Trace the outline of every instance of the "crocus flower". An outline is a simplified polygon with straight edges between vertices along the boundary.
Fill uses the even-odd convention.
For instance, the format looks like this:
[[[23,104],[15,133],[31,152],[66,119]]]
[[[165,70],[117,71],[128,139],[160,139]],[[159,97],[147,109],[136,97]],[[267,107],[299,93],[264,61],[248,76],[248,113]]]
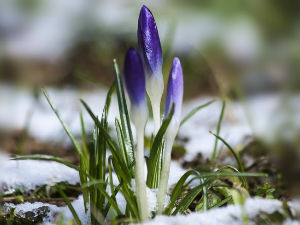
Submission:
[[[146,90],[149,96],[152,107],[154,122],[155,130],[156,134],[160,126],[160,105],[161,99],[163,92],[164,87],[162,73],[162,50],[158,33],[157,27],[153,16],[150,10],[146,6],[142,6],[139,16],[137,36],[138,36],[138,44],[140,52],[144,67],[146,78]]]
[[[134,106],[138,106],[145,103],[146,102],[145,85],[145,78],[144,71],[141,59],[137,51],[132,47],[130,47],[126,55],[124,65],[124,78],[126,89],[130,99],[132,105]]]
[[[131,47],[128,51],[125,58],[124,69],[124,78],[126,89],[130,99],[131,103],[131,120],[135,126],[136,130],[137,140],[137,145],[135,153],[135,171],[136,193],[139,212],[140,218],[142,222],[149,218],[149,214],[147,201],[146,190],[146,184],[144,176],[144,131],[148,116],[148,111],[146,99],[145,88],[145,77],[142,62],[140,57],[138,53],[135,49]]]
[[[164,151],[162,168],[159,186],[159,190],[157,198],[158,206],[158,213],[162,213],[166,194],[167,192],[168,181],[170,168],[171,156],[172,147],[180,125],[180,119],[182,103],[183,93],[183,74],[182,69],[179,58],[174,58],[172,68],[169,77],[168,81],[166,101],[165,108],[165,116],[168,116],[171,110],[172,105],[174,104],[174,113],[170,123],[166,131],[165,136],[165,147]]]
[[[162,69],[162,50],[161,46],[158,32],[156,24],[153,16],[150,10],[146,6],[142,6],[139,16],[138,25],[138,44],[141,54],[147,76],[160,76]]]
[[[169,76],[167,89],[167,93],[165,107],[165,115],[166,117],[169,113],[171,109],[173,102],[174,104],[174,113],[173,118],[176,122],[180,123],[180,118],[182,105],[183,91],[183,74],[181,64],[179,58],[175,57],[173,61],[173,65]]]

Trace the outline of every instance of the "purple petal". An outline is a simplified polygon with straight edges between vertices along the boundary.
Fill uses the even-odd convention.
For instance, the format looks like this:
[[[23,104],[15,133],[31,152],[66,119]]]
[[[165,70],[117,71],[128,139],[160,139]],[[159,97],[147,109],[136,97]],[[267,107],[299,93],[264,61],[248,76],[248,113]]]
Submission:
[[[146,75],[160,75],[162,68],[162,51],[158,32],[156,24],[153,16],[150,10],[146,6],[142,6],[139,16],[138,25],[138,32],[137,30],[139,48],[146,73]]]
[[[179,119],[181,111],[183,95],[183,74],[181,65],[180,61],[176,56],[173,61],[173,65],[171,70],[170,73],[168,81],[167,92],[165,108],[165,116],[167,116],[171,109],[173,103],[175,104],[174,113],[174,118]]]
[[[145,88],[145,79],[143,67],[141,59],[137,51],[132,47],[130,47],[126,55],[124,65],[124,76],[125,86],[130,99],[132,104],[135,105],[139,105],[143,102],[146,101]]]

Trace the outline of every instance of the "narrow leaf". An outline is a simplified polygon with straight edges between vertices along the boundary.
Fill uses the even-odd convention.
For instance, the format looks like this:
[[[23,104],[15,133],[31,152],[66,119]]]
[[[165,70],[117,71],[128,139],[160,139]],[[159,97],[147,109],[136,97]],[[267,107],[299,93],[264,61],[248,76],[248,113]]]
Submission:
[[[223,99],[222,106],[222,107],[220,115],[218,121],[216,132],[217,135],[219,135],[222,121],[223,119],[224,112],[226,104],[226,103]],[[218,138],[216,138],[215,141],[212,155],[211,160],[212,161],[216,160],[215,159],[217,150]]]
[[[114,62],[115,76],[115,80],[117,89],[118,103],[120,116],[122,129],[124,136],[125,144],[128,156],[129,164],[131,164],[134,160],[134,144],[133,139],[130,122],[128,110],[124,92],[124,90],[122,78],[120,74],[116,59],[114,59],[113,64]]]
[[[203,189],[203,187],[209,183],[211,181],[207,180],[205,182],[197,186],[190,190],[186,196],[181,200],[175,210],[172,214],[172,215],[176,215],[179,211],[179,213],[184,213],[184,212],[190,205],[197,196]]]
[[[162,153],[163,143],[163,138],[166,131],[173,116],[174,112],[174,102],[171,109],[171,110],[167,118],[164,119],[160,128],[157,134],[154,139],[151,150],[150,151],[150,155],[147,163],[148,167],[147,181],[147,185],[151,188],[157,188],[158,182],[154,182],[158,179],[154,179],[158,177],[159,177],[159,173],[161,172],[160,167],[161,160],[163,152]]]
[[[46,155],[37,154],[33,155],[17,156],[11,159],[12,160],[39,160],[50,161],[54,161],[65,165],[78,171],[80,171],[80,167],[77,166],[59,157],[52,156],[50,155]]]
[[[78,143],[74,137],[69,130],[67,126],[60,116],[58,111],[54,106],[51,101],[45,89],[42,89],[42,91],[47,100],[53,111],[57,117],[64,129],[67,134],[71,140],[72,143],[75,148],[80,156],[82,157],[83,156],[82,151],[79,144]]]
[[[212,103],[216,101],[214,100],[212,100],[208,102],[193,109],[181,120],[180,126],[181,126],[188,120],[193,116],[200,110],[208,106]]]
[[[110,149],[113,156],[117,161],[121,169],[120,168],[120,173],[127,182],[128,182],[131,180],[131,176],[129,171],[125,163],[120,155],[117,144],[114,141],[103,127],[101,123],[91,110],[87,104],[81,99],[80,101],[81,101],[83,105],[94,121],[97,126],[102,132],[102,133],[105,137],[107,143]]]
[[[170,202],[165,211],[165,214],[168,215],[170,214],[174,206],[176,201],[184,189],[185,185],[184,185],[187,179],[192,175],[199,175],[199,172],[196,170],[189,170],[184,174],[176,184],[173,190],[170,198]]]
[[[234,150],[224,139],[210,131],[210,133],[214,135],[217,139],[221,140],[227,147],[233,155],[237,163],[238,167],[241,172],[244,172],[244,168],[241,162],[240,161],[238,156]]]
[[[61,188],[61,187],[58,186],[57,188],[60,194],[66,203],[72,214],[77,225],[81,225],[82,224],[73,206],[70,201]]]

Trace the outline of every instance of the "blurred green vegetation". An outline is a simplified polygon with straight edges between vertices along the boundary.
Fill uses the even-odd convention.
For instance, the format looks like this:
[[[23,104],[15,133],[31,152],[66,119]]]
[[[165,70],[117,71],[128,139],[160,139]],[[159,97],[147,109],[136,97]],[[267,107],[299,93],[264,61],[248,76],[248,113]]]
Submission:
[[[74,36],[74,42],[65,54],[57,60],[48,60],[36,58],[11,56],[10,54],[3,54],[0,63],[0,79],[4,81],[38,87],[46,85],[74,85],[80,87],[89,87],[98,82],[108,86],[113,80],[112,58],[117,58],[119,62],[123,61],[125,51],[130,46],[137,46],[136,35],[136,26],[139,7],[142,3],[149,5],[153,12],[160,30],[164,56],[164,75],[166,79],[170,69],[173,55],[179,56],[182,62],[185,76],[185,97],[191,97],[203,94],[219,94],[234,97],[239,96],[241,92],[252,93],[264,91],[275,91],[283,89],[299,91],[299,55],[298,30],[299,13],[297,1],[265,0],[248,0],[242,1],[236,0],[222,1],[218,0],[162,1],[135,1],[116,1],[107,7],[112,15],[125,14],[124,21],[120,18],[104,24],[92,18],[92,8],[96,6],[100,8],[108,6],[106,2],[101,0],[94,2],[87,2],[87,10],[79,17],[82,21],[81,28],[75,22],[70,24],[77,27]],[[226,34],[226,30],[240,21],[246,21],[258,31],[259,41],[258,45],[259,51],[253,58],[242,61],[232,58],[226,47],[222,35]],[[221,29],[225,29],[223,33],[213,36],[201,44],[201,40],[189,40],[189,34],[178,34],[178,26],[189,27],[196,32],[198,28],[197,21],[201,19],[203,15],[221,21]],[[25,18],[30,18],[34,21],[40,12],[47,12],[47,1],[43,3],[35,0],[27,0],[25,1],[13,1],[13,9]],[[6,34],[4,29],[3,35],[6,39],[0,39],[0,43],[8,42],[14,35]],[[185,42],[179,46],[176,38],[181,35],[185,35]],[[210,29],[210,23],[206,29]],[[15,35],[19,35],[17,30]],[[247,42],[247,32],[245,36]]]

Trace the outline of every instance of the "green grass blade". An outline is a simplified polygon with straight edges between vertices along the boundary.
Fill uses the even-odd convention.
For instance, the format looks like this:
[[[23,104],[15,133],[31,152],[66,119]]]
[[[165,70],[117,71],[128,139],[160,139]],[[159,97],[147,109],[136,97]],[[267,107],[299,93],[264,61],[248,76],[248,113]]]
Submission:
[[[116,87],[117,89],[118,103],[122,129],[124,136],[125,144],[129,162],[130,165],[134,160],[134,145],[129,116],[128,110],[125,97],[123,83],[122,78],[120,74],[116,59],[114,59],[113,64],[114,62],[115,76]]]
[[[163,152],[162,153],[163,142],[163,138],[166,131],[173,116],[174,112],[174,104],[173,104],[170,112],[167,118],[164,119],[160,128],[157,134],[154,139],[150,153],[149,159],[147,161],[148,170],[147,179],[147,185],[151,188],[157,188],[158,183],[155,178],[159,177],[160,171],[160,165]]]
[[[111,198],[115,200],[116,198],[117,193],[119,192],[122,184],[119,184],[112,193]],[[106,206],[103,211],[104,218],[105,217],[106,217],[109,210],[111,206],[111,205],[108,201],[106,205]]]
[[[196,177],[201,178],[220,178],[232,176],[239,177],[265,177],[269,176],[265,173],[260,173],[242,172],[203,172],[198,175],[196,175]]]
[[[80,166],[81,170],[88,171],[89,171],[89,154],[87,145],[86,140],[86,134],[85,130],[83,116],[81,111],[80,116],[81,125],[82,135],[82,141],[84,157],[86,161],[86,166],[80,158]],[[85,212],[88,210],[87,205],[89,201],[89,194],[88,190],[82,190],[83,198],[84,202]],[[80,179],[80,183],[86,183],[87,181],[87,175],[86,177],[85,173],[79,172]]]
[[[89,170],[92,177],[97,180],[105,180],[106,166],[106,149],[107,144],[105,135],[103,133],[104,131],[108,133],[108,124],[107,120],[109,109],[110,108],[112,95],[115,87],[115,83],[113,83],[109,90],[107,94],[105,103],[103,108],[101,122],[99,121],[98,117],[93,114],[93,117],[96,118],[97,124],[94,120],[95,123],[93,135],[93,148],[90,149],[90,166]],[[90,196],[90,208],[94,210],[95,214],[98,211],[102,212],[104,208],[105,199],[105,195],[101,192],[94,186],[89,188]],[[107,184],[103,183],[99,184],[100,189],[105,190],[107,185]],[[95,215],[91,215],[92,224],[97,223]],[[101,126],[97,125],[98,122]]]
[[[88,161],[89,156],[87,144],[86,139],[86,133],[85,129],[83,115],[81,111],[80,113],[80,118],[81,126],[82,140],[82,144],[83,148],[84,156],[87,160]]]
[[[81,159],[80,160],[80,169],[79,174],[80,180],[80,184],[87,182],[87,177],[86,173],[88,170],[85,166],[85,165]],[[87,207],[87,204],[89,200],[89,194],[87,190],[83,190],[82,192],[83,196],[85,211],[86,213],[88,209]]]
[[[210,183],[210,180],[206,180],[206,181],[190,190],[186,196],[181,200],[176,208],[172,214],[172,215],[176,215],[178,212],[182,214],[190,205],[197,196],[203,189],[204,186]]]
[[[216,172],[218,172],[222,171],[226,169],[230,169],[234,171],[235,172],[240,173],[240,171],[236,168],[230,165],[226,165],[222,167],[217,170]],[[241,177],[241,181],[244,187],[247,187],[248,185],[246,180],[245,177]]]
[[[215,134],[210,131],[210,133],[214,135],[217,139],[221,140],[223,143],[230,151],[233,155],[237,163],[238,167],[241,172],[244,172],[244,168],[238,156],[232,147],[221,137],[216,134]]]
[[[111,86],[107,94],[104,108],[103,112],[106,116],[107,118],[108,113],[111,103],[112,96],[114,91],[116,87],[116,83],[114,82]]]
[[[203,186],[203,207],[204,211],[208,210],[208,198],[207,187],[205,186]],[[200,179],[201,183],[205,183],[205,179]]]
[[[214,100],[212,100],[208,102],[193,109],[181,120],[180,126],[181,126],[188,120],[193,116],[200,110],[208,106],[214,102],[216,101]]]
[[[172,192],[170,200],[171,202],[175,202],[175,201],[179,196],[181,192],[182,188],[184,185],[184,184],[188,178],[189,177],[192,175],[199,175],[199,172],[195,170],[190,170],[186,172],[180,179],[176,184],[176,185],[173,191]]]
[[[118,215],[122,215],[122,213],[119,207],[118,206],[117,202],[108,194],[106,190],[100,188],[99,185],[100,184],[105,184],[105,181],[101,180],[94,180],[92,181],[87,183],[83,185],[82,184],[82,188],[87,188],[93,186],[95,186],[98,190],[98,191],[102,193],[110,204],[116,211]]]
[[[221,124],[223,119],[226,103],[223,99],[222,103],[222,107],[220,115],[218,121],[217,125],[216,134],[219,135],[221,127]],[[218,138],[216,138],[215,141],[212,155],[211,160],[213,162],[215,161],[217,150]]]
[[[119,166],[121,168],[120,171],[119,171],[123,178],[126,182],[130,182],[131,178],[131,174],[126,165],[124,161],[121,156],[120,152],[117,145],[107,132],[103,127],[101,123],[91,110],[87,104],[81,99],[82,100],[80,100],[87,111],[91,117],[94,121],[96,125],[102,132],[102,133],[104,136],[112,154],[115,159],[116,159]]]
[[[65,131],[69,137],[73,145],[77,151],[81,158],[82,156],[83,158],[83,154],[79,144],[71,133],[67,126],[60,116],[59,112],[58,111],[54,106],[51,101],[45,89],[42,89],[42,91],[47,100],[53,111],[57,117],[63,127]]]
[[[184,189],[185,185],[184,185],[187,179],[192,175],[198,175],[199,173],[198,171],[194,170],[189,170],[183,175],[182,176],[176,184],[174,188],[170,197],[170,202],[165,211],[165,214],[168,215],[170,214],[174,206],[176,201]]]
[[[216,208],[221,206],[227,203],[233,199],[231,198],[233,197],[229,196],[227,197],[221,201],[209,208],[211,209],[212,208]]]
[[[109,156],[108,161],[109,176],[109,180],[110,188],[112,195],[114,192],[114,186],[112,172],[112,156]]]
[[[116,117],[115,122],[115,124],[117,136],[120,148],[121,154],[123,158],[123,159],[126,163],[127,167],[129,167],[129,162],[127,154],[126,149],[124,138],[124,137],[121,126],[120,125],[119,121]]]
[[[60,187],[58,186],[57,188],[60,194],[66,203],[72,214],[77,225],[81,225],[82,224],[73,206],[68,198]]]
[[[85,129],[83,115],[81,111],[80,113],[81,130],[82,136],[82,140],[83,152],[86,164],[85,165],[81,159],[80,160],[80,168],[85,171],[89,171],[89,154],[86,139],[86,133]],[[89,200],[89,195],[88,190],[82,190],[83,197],[84,201],[85,212],[87,212],[88,208],[87,209],[87,204]],[[84,173],[80,172],[79,173],[80,179],[80,183],[86,183],[87,181],[87,177]]]
[[[89,188],[87,187],[95,186],[99,184],[103,184],[106,182],[102,180],[93,180],[91,181],[90,181],[86,183],[82,184],[81,188]]]
[[[128,209],[134,217],[139,218],[138,208],[135,195],[126,185],[127,184],[123,184],[121,190],[124,197],[128,206]]]
[[[33,155],[17,156],[11,159],[12,160],[39,160],[50,161],[54,161],[65,165],[78,171],[80,171],[80,167],[77,166],[59,157],[52,156],[50,155],[46,155],[37,154]]]
[[[121,177],[123,177],[122,174],[124,173],[118,163],[114,157],[112,159],[112,163],[116,174],[118,178],[121,185],[121,191],[126,201],[127,205],[126,208],[127,206],[128,211],[130,211],[131,215],[138,218],[139,217],[137,204],[136,197],[130,186],[131,186],[131,179],[126,181]]]
[[[111,207],[113,207],[116,211],[118,216],[121,216],[122,214],[122,213],[115,199],[110,196],[109,195],[107,192],[99,187],[96,188],[105,196],[106,200],[110,203]]]

